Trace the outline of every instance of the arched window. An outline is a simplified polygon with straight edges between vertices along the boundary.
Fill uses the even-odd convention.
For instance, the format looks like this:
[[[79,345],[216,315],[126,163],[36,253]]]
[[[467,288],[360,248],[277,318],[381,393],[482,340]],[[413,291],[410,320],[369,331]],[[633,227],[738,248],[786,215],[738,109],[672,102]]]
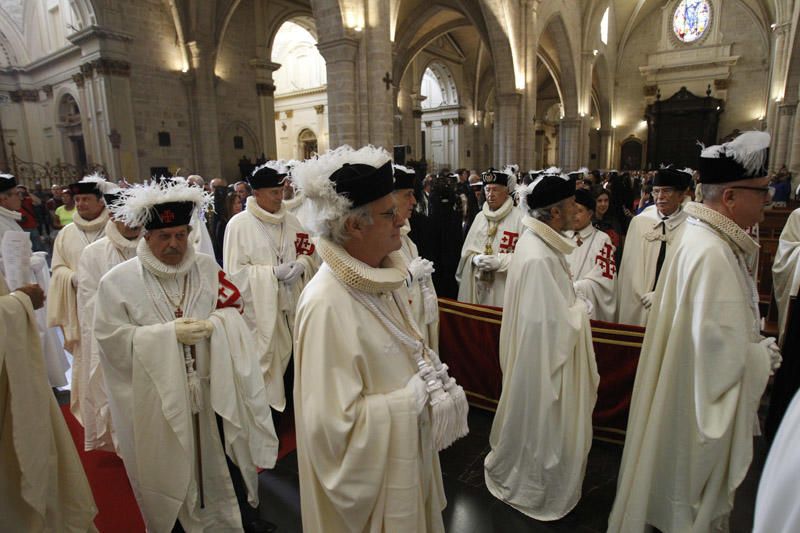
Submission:
[[[303,129],[298,136],[299,151],[303,159],[310,159],[314,154],[318,152],[318,147],[317,138],[313,131],[309,129]]]
[[[316,40],[307,29],[291,21],[287,21],[281,27],[274,38],[272,60],[282,66],[274,74],[276,90],[276,95],[317,88],[326,85],[326,69],[324,60],[316,47]]]
[[[600,37],[602,42],[607,45],[608,43],[609,16],[609,8],[607,7],[601,20],[600,27]]]
[[[432,109],[445,106],[457,105],[459,102],[458,95],[451,71],[443,64],[438,62],[433,62],[428,66],[423,75],[420,90],[420,94],[426,97],[421,104],[422,109]]]

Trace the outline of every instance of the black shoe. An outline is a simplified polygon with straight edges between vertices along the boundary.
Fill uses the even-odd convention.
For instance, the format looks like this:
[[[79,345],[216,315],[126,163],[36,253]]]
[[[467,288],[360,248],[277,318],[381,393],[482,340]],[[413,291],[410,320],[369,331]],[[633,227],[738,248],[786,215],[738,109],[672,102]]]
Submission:
[[[274,524],[265,520],[259,518],[255,520],[244,525],[244,529],[245,533],[272,533],[277,530],[277,526]]]

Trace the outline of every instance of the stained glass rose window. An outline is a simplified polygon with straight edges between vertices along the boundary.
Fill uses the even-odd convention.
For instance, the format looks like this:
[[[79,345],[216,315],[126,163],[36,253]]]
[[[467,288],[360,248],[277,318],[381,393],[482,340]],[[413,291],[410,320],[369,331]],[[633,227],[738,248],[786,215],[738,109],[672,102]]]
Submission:
[[[673,29],[674,33],[679,40],[685,43],[691,43],[700,39],[705,33],[710,25],[711,19],[711,10],[708,0],[681,0],[674,11],[673,20]]]

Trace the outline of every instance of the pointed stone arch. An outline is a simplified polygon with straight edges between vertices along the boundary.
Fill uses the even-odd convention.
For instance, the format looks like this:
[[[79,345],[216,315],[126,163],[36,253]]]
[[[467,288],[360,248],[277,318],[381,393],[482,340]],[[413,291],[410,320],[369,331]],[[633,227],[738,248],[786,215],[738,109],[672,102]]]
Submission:
[[[563,19],[559,13],[554,13],[543,25],[543,33],[548,31],[554,42],[557,55],[552,59],[557,61],[558,69],[558,77],[560,88],[560,93],[565,116],[570,117],[577,117],[579,112],[578,99],[577,66],[574,59],[573,48]]]

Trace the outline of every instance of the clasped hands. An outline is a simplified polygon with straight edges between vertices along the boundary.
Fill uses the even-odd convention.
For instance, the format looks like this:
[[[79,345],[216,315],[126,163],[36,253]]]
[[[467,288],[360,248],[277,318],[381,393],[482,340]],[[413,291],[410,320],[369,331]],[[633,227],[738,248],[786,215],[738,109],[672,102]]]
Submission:
[[[272,267],[274,274],[278,280],[288,285],[292,285],[301,277],[304,272],[305,268],[302,263],[295,261],[292,261],[278,265]]]
[[[487,271],[495,271],[499,269],[501,263],[500,258],[496,255],[482,254],[478,254],[473,257],[472,261],[474,266],[480,270]]]
[[[174,322],[177,340],[184,345],[194,345],[211,336],[214,329],[212,323],[208,320],[197,319],[181,317],[176,319]]]

